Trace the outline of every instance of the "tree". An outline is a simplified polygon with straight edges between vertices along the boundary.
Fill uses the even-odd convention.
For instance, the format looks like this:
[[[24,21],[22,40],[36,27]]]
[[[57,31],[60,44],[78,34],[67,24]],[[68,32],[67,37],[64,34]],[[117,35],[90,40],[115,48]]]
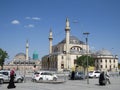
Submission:
[[[118,69],[120,69],[120,63],[118,63]]]
[[[76,61],[76,62],[78,66],[82,66],[84,70],[84,73],[87,67],[87,57],[88,59],[88,66],[94,66],[94,58],[91,56],[83,55],[79,57],[78,57]]]
[[[8,53],[0,48],[0,65],[2,70],[3,68],[3,66],[6,58],[8,58]]]

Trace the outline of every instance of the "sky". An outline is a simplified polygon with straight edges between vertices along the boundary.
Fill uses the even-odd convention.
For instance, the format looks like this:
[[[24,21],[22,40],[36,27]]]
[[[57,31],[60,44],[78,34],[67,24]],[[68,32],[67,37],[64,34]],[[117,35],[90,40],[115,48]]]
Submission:
[[[52,29],[53,35],[53,45],[55,45],[59,42],[63,40],[65,37],[65,26],[66,18],[68,18],[70,23],[71,30],[70,31],[70,35],[75,36],[80,40],[85,42],[85,35],[83,35],[84,32],[88,32],[90,33],[88,37],[88,43],[90,47],[91,50],[96,51],[100,50],[104,48],[110,51],[115,55],[116,55],[120,56],[120,25],[120,0],[0,0],[0,47],[8,53],[9,57],[8,61],[12,60],[16,54],[21,53],[25,53],[26,43],[27,39],[29,43],[29,55],[32,59],[32,53],[33,55],[34,51],[38,52],[40,60],[44,55],[50,54],[49,53],[49,38],[48,40],[50,28]]]

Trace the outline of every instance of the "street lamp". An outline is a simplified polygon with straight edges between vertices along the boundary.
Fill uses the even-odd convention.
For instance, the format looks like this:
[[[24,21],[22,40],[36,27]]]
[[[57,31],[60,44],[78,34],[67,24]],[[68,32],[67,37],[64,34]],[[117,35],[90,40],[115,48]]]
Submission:
[[[89,84],[89,80],[88,71],[88,36],[90,33],[89,32],[85,32],[85,33],[82,34],[85,35],[86,35],[86,49],[87,61],[87,84]]]

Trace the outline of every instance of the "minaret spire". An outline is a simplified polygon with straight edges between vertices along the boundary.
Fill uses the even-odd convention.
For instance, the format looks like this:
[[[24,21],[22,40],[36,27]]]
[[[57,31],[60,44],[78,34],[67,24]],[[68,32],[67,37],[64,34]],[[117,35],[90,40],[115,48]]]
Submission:
[[[70,32],[70,27],[68,18],[66,18],[66,25],[65,29],[66,33],[66,52],[69,52],[69,44]]]
[[[29,54],[28,56],[29,48],[29,44],[27,39],[26,44],[26,60],[29,60]]]
[[[52,52],[52,42],[53,38],[52,33],[52,29],[50,27],[49,39],[49,54],[53,53]]]
[[[69,63],[70,65],[69,61],[70,63],[69,56],[69,50],[70,52],[69,48],[69,44],[70,40],[69,42],[70,38],[70,27],[68,18],[66,18],[66,25],[65,29],[66,35],[66,67],[68,70],[70,66]]]
[[[66,19],[66,25],[65,30],[70,30],[69,21],[67,17]]]

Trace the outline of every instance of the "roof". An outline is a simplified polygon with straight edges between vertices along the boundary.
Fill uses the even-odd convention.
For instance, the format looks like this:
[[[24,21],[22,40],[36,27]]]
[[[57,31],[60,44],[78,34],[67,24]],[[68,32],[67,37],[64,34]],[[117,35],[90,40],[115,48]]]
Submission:
[[[18,56],[26,56],[26,54],[22,53],[18,53],[18,55],[17,53],[15,57]]]
[[[70,44],[86,44],[84,42],[79,40],[78,38],[74,36],[70,36]],[[65,38],[58,44],[61,44],[64,43],[62,44],[66,43],[66,38]]]
[[[111,56],[113,54],[111,52],[105,49],[102,49],[96,52],[97,56],[98,55]]]

